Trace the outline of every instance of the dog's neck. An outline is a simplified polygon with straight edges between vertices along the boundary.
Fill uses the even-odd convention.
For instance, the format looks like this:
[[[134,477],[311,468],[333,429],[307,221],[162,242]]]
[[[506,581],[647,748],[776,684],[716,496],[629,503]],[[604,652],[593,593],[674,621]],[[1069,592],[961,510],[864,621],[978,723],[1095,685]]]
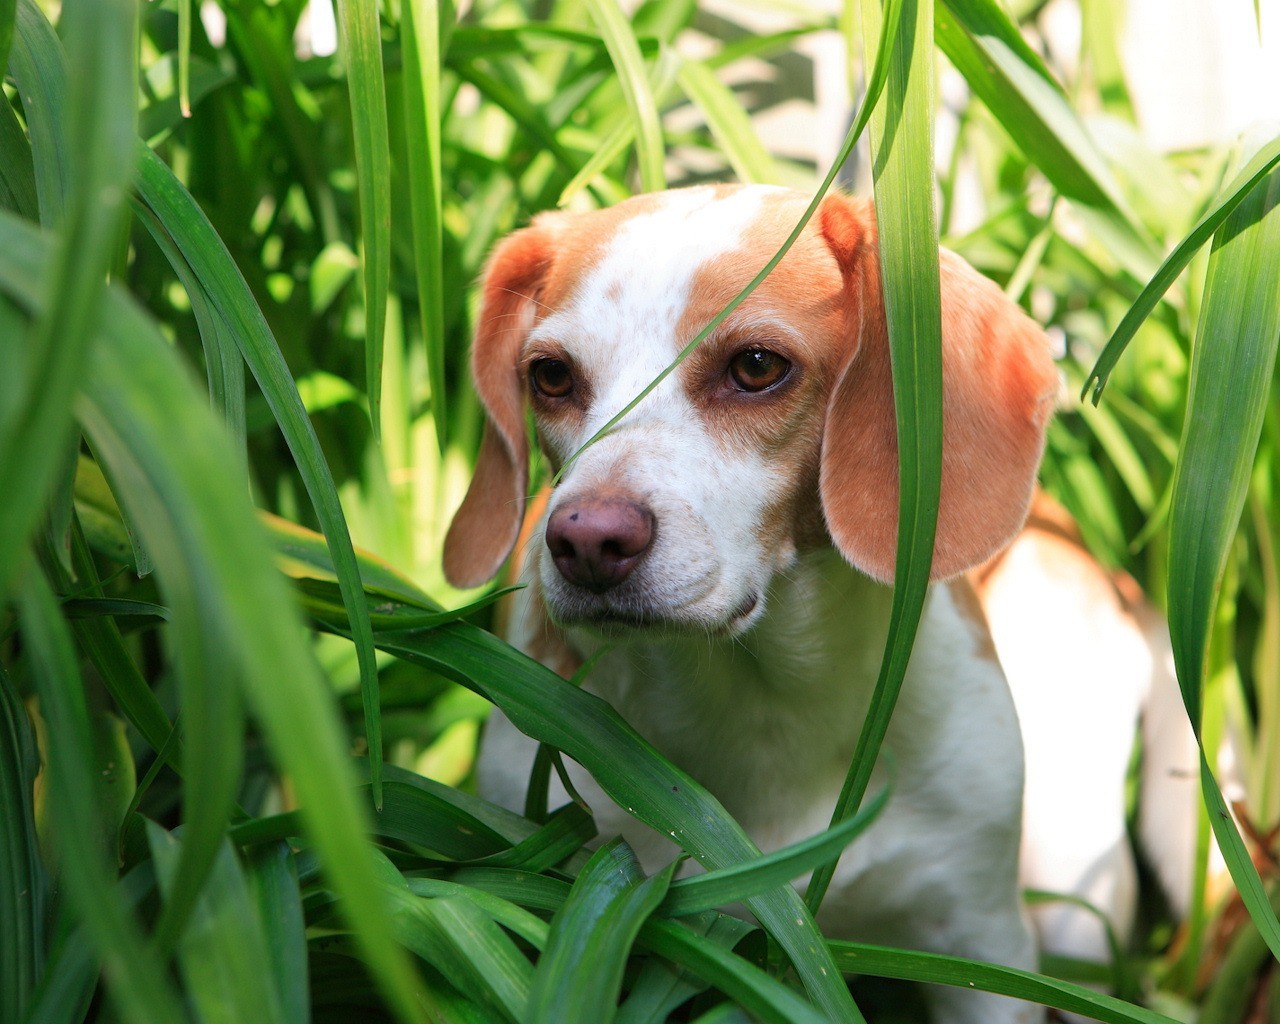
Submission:
[[[869,702],[883,652],[893,591],[850,568],[834,550],[827,548],[807,555],[773,579],[764,614],[747,633],[735,637],[679,634],[605,641],[582,630],[569,630],[569,643],[584,657],[603,652],[587,677],[586,687],[611,703],[642,735],[716,793],[742,795],[743,806],[728,808],[739,816],[768,811],[775,779],[787,778],[794,798],[794,778],[807,778],[816,788],[839,787]]]

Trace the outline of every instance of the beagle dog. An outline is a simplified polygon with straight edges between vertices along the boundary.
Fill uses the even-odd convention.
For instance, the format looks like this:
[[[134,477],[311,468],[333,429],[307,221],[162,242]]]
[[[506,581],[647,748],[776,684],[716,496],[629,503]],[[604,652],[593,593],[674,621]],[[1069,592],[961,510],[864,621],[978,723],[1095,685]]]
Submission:
[[[873,210],[868,202],[831,194],[774,273],[617,426],[568,465],[527,547],[509,639],[564,676],[602,651],[585,682],[663,753],[706,786],[766,851],[826,829],[874,688],[887,630],[897,535],[898,469],[894,406]],[[1025,693],[1062,685],[1071,706],[1074,671],[1097,693],[1105,652],[1062,651],[1060,664],[1037,664],[1035,648],[1054,629],[1038,604],[1052,588],[1035,556],[1007,550],[1025,521],[1059,380],[1044,333],[994,285],[952,252],[941,253],[944,395],[942,491],[930,589],[913,655],[885,744],[894,763],[891,798],[877,821],[844,853],[819,917],[824,933],[1035,969],[1038,949],[1019,892],[1026,885],[1099,899],[1109,911],[1133,898],[1122,807],[1124,760],[1105,784],[1105,823],[1087,826],[1089,795],[1060,803],[1072,777],[1045,773],[1046,794],[1028,793],[1027,808],[1056,825],[1042,830],[1056,850],[1022,852],[1024,755],[1041,745],[1070,772],[1095,754],[1060,737],[1026,736],[978,598],[1010,608]],[[445,574],[457,586],[474,587],[494,577],[518,543],[529,484],[526,408],[531,408],[541,449],[556,470],[652,380],[767,262],[802,215],[808,196],[763,186],[702,186],[636,197],[599,212],[544,214],[500,243],[487,268],[473,355],[474,379],[488,417],[474,477],[445,541]],[[522,807],[536,745],[495,712],[486,729],[478,770],[481,793],[512,808]],[[996,996],[938,987],[926,995],[937,1024],[1009,1024],[1043,1019],[1041,1008]],[[624,835],[649,871],[671,861],[674,846],[612,804],[582,771],[572,772],[603,833]],[[1055,926],[1071,952],[1106,956],[1102,927],[1094,917],[1071,905]],[[1052,714],[1037,718],[1037,729],[1054,734]],[[984,566],[977,590],[964,573]]]

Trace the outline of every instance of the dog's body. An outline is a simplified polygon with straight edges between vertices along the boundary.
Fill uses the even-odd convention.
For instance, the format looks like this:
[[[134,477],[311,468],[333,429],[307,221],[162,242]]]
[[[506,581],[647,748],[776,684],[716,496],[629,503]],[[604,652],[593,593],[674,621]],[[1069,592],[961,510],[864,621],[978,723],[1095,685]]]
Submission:
[[[655,746],[710,789],[765,850],[793,843],[827,826],[871,695],[887,630],[897,526],[896,436],[873,218],[868,204],[832,196],[777,270],[683,365],[610,432],[569,466],[528,548],[512,639],[562,675],[608,644],[586,681]],[[1024,746],[1014,705],[974,591],[958,574],[987,561],[1010,544],[1026,514],[1058,379],[1043,334],[997,289],[951,253],[942,253],[945,382],[943,491],[934,561],[935,580],[885,747],[892,754],[892,798],[883,814],[843,857],[821,915],[825,932],[1034,968],[1035,946],[1020,905],[1018,872]],[[676,354],[761,268],[802,212],[806,198],[781,189],[706,187],[642,197],[597,213],[552,215],[506,240],[490,263],[472,367],[489,417],[475,478],[446,542],[446,571],[457,584],[476,584],[493,576],[517,542],[528,479],[523,409],[529,399],[546,456],[557,468],[672,360]],[[517,808],[523,802],[534,745],[496,715],[484,740],[479,779],[485,794]],[[937,1022],[994,1024],[1038,1019],[1034,1007],[976,993],[942,989],[929,994]],[[586,777],[577,779],[605,834],[624,834],[650,870],[670,860],[674,847],[614,806]],[[984,590],[995,602],[1020,563],[1004,558],[983,577]],[[1072,887],[1051,857],[1049,868],[1023,881],[1044,888]]]

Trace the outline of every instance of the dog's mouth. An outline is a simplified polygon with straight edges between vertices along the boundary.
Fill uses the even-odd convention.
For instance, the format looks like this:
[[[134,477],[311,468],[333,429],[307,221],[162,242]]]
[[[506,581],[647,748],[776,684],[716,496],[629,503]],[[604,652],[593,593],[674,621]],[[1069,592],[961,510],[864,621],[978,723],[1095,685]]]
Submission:
[[[645,605],[632,601],[622,602],[608,594],[600,595],[579,592],[548,601],[553,618],[562,626],[590,629],[612,639],[619,639],[638,634],[689,634],[719,636],[736,636],[752,622],[760,601],[758,593],[749,594],[727,614],[709,614],[700,601],[673,608]]]

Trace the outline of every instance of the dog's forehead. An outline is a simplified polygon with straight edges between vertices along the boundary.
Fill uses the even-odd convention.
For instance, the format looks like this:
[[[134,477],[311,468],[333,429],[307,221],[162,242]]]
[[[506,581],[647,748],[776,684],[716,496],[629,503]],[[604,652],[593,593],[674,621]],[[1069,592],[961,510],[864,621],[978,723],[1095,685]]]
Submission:
[[[599,232],[602,237],[589,247],[589,266],[577,268],[574,285],[541,319],[530,338],[554,340],[569,347],[579,360],[597,361],[625,357],[629,363],[661,368],[689,339],[678,334],[698,277],[727,255],[742,250],[767,209],[790,196],[788,190],[765,186],[730,188],[707,186],[673,191],[634,203],[634,212],[621,218],[581,215],[564,230],[581,233]]]

